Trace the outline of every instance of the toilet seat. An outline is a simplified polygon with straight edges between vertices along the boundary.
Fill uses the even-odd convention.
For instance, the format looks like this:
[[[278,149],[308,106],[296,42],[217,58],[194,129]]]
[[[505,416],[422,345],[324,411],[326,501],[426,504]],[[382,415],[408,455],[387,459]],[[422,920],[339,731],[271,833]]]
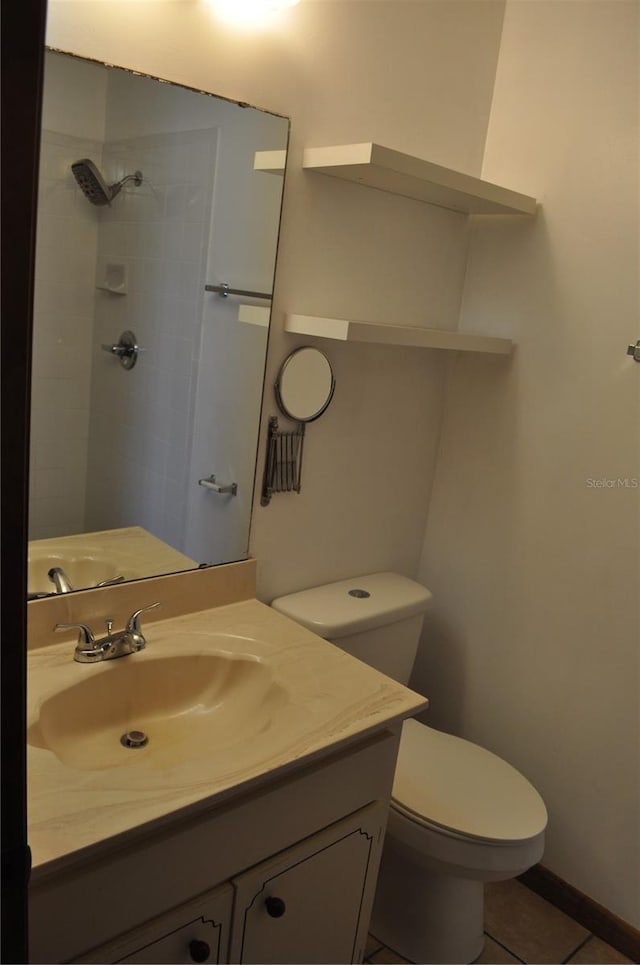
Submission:
[[[483,748],[466,740],[433,729],[415,720],[406,720],[403,727],[393,788],[391,806],[402,817],[432,831],[452,837],[493,845],[517,845],[541,836],[547,824],[547,812],[542,798],[522,774],[505,761]]]

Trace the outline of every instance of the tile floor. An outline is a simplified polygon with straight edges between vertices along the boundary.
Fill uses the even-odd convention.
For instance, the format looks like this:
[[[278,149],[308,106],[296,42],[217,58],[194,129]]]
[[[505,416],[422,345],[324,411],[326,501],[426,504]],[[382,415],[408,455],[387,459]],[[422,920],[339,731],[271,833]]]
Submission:
[[[485,922],[486,942],[484,950],[477,962],[487,965],[501,965],[505,963],[531,963],[535,965],[561,965],[566,962],[581,965],[617,965],[631,962],[625,956],[593,935],[584,927],[516,880],[487,884],[485,894]],[[381,965],[394,965],[408,961],[370,936],[366,951],[365,962]]]

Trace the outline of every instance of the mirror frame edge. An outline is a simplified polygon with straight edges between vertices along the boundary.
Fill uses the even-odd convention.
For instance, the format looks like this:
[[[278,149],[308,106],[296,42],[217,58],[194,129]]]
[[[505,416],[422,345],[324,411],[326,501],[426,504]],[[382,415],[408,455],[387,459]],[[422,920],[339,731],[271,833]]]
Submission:
[[[168,86],[172,86],[187,90],[191,92],[218,99],[242,108],[253,109],[287,121],[288,125],[288,132],[290,132],[291,118],[273,110],[230,97],[192,86],[183,82],[157,76],[137,69],[87,56],[76,52],[44,44],[44,54],[49,53],[61,54],[96,66],[123,71],[125,73],[147,79],[157,81]]]
[[[4,563],[1,575],[2,606],[0,624],[2,638],[2,726],[12,739],[4,742],[2,757],[2,918],[12,925],[2,929],[2,961],[28,962],[28,884],[30,869],[30,853],[27,841],[26,798],[26,626],[28,488],[31,346],[33,313],[33,281],[35,266],[35,236],[47,0],[27,0],[19,4],[4,4],[2,10],[2,47],[3,67],[2,116],[3,142],[2,184],[5,203],[3,213],[3,238],[12,242],[1,247],[5,283],[2,289],[2,530]]]

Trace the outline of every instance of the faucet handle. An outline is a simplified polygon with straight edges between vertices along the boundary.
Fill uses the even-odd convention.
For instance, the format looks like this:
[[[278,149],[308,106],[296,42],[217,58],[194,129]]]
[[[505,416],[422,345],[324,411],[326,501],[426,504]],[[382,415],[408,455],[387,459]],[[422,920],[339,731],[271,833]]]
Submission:
[[[124,582],[125,578],[122,574],[117,576],[97,583],[96,582],[95,587],[98,588],[106,587]]]
[[[133,613],[128,620],[126,628],[127,632],[138,634],[141,632],[141,628],[140,617],[142,613],[161,606],[161,602],[155,602],[155,603],[142,607]]]
[[[95,644],[95,638],[91,629],[87,624],[72,622],[70,623],[57,623],[54,627],[54,631],[58,632],[64,630],[74,628],[78,628],[79,632],[78,641],[78,645],[83,644],[85,647],[90,648]]]

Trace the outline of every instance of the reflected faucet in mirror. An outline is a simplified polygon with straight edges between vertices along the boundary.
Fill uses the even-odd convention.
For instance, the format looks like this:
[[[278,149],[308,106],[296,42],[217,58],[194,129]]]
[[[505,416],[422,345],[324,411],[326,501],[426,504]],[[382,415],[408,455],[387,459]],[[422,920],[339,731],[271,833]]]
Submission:
[[[54,585],[56,593],[66,593],[70,592],[74,589],[62,567],[57,566],[49,569],[48,573],[48,577]]]
[[[288,119],[175,84],[55,51],[46,52],[35,275],[31,442],[29,598],[94,586],[121,577],[129,580],[247,557],[268,326],[249,322],[264,293],[272,293],[283,178],[253,166],[257,152],[287,150]],[[134,333],[146,350],[134,366],[113,365],[113,350],[122,334]],[[198,481],[213,476],[238,483],[236,499],[212,499]],[[204,289],[236,278],[240,287],[222,298]]]
[[[54,585],[56,594],[73,592],[75,588],[70,581],[62,567],[57,566],[51,568],[48,572],[48,577]],[[96,588],[119,584],[124,581],[124,576],[120,575],[94,583]]]

